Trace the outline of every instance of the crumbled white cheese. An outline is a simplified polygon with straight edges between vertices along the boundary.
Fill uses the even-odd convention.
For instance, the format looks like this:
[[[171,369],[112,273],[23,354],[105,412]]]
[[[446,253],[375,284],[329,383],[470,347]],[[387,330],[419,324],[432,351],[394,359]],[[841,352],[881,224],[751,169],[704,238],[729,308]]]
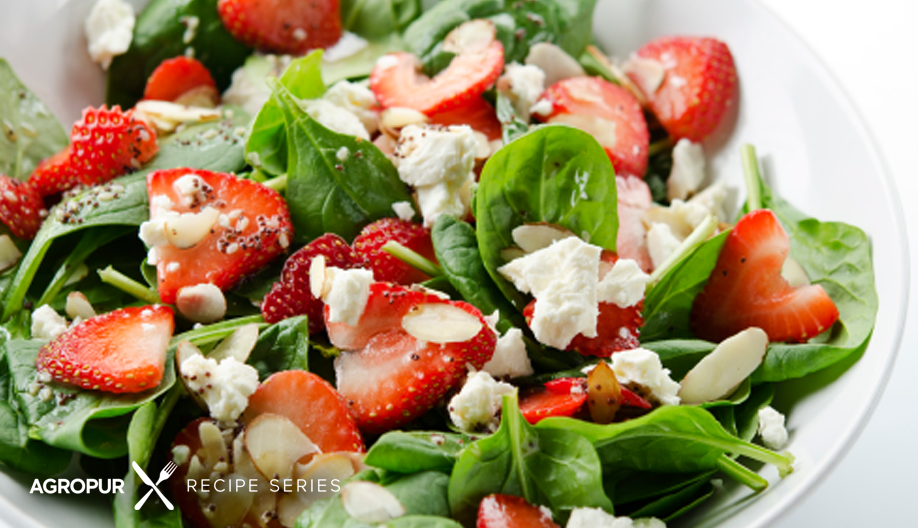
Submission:
[[[469,376],[459,393],[450,400],[448,407],[451,420],[459,429],[469,432],[491,432],[496,431],[500,423],[499,414],[502,407],[502,395],[511,394],[517,389],[510,384],[497,381],[486,372],[480,371]]]
[[[599,267],[601,248],[586,243],[576,237],[569,237],[554,243],[548,247],[514,260],[498,269],[501,274],[515,285],[522,293],[530,293],[537,299],[530,326],[539,342],[560,349],[565,349],[573,338],[580,333],[589,338],[597,336],[598,300],[597,296]]]
[[[622,258],[617,260],[610,271],[602,279],[598,285],[598,301],[602,303],[609,302],[616,304],[619,308],[627,308],[635,305],[643,299],[646,287],[650,280],[650,276],[643,272],[636,261]]]
[[[342,322],[350,326],[356,326],[366,306],[370,287],[373,282],[373,275],[372,271],[361,269],[353,269],[343,270],[338,268],[330,267],[325,270],[331,273],[331,287],[327,295],[323,299],[329,308],[329,322]]]
[[[497,85],[502,94],[511,101],[517,114],[524,120],[528,120],[531,108],[535,105],[545,88],[545,72],[536,65],[522,65],[518,63],[512,63],[507,66],[502,79],[498,81]]]
[[[88,44],[88,51],[93,61],[99,63],[104,69],[108,69],[113,58],[124,53],[129,49],[132,39],[135,22],[135,16],[132,6],[123,0],[98,0],[91,10],[84,23],[84,29]]]
[[[174,206],[174,204],[168,196],[164,194],[156,194],[151,197],[150,204],[151,211],[150,212],[151,216],[157,216],[161,213],[171,210]]]
[[[393,203],[392,207],[398,218],[404,221],[408,221],[412,220],[415,215],[415,211],[411,203],[407,201],[402,201]]]
[[[575,508],[572,512],[567,524],[565,528],[666,528],[666,524],[662,521],[656,518],[648,518],[632,519],[628,517],[616,517],[598,508]]]
[[[773,450],[778,450],[783,449],[787,442],[788,438],[788,432],[785,426],[785,416],[770,406],[767,406],[759,410],[758,415],[759,420],[758,429],[758,434],[760,435],[765,446]]]
[[[343,80],[332,85],[324,95],[323,99],[355,115],[361,122],[369,134],[375,133],[378,129],[378,115],[377,110],[378,104],[372,91],[364,85]]]
[[[691,198],[688,203],[703,207],[716,217],[719,221],[724,222],[728,220],[727,214],[724,208],[729,192],[726,182],[720,181],[709,186]]]
[[[343,162],[347,160],[349,156],[350,152],[348,148],[345,146],[343,146],[339,148],[339,149],[336,153],[336,157],[339,161]]]
[[[663,368],[659,357],[654,351],[640,348],[613,353],[611,367],[618,381],[624,385],[635,384],[649,390],[653,398],[663,405],[677,405],[681,402],[678,394],[680,387],[679,383],[671,379],[669,369]]]
[[[189,207],[196,201],[200,201],[204,199],[204,189],[207,185],[203,178],[193,173],[189,173],[177,178],[173,184],[173,188],[180,198],[184,206]]]
[[[339,61],[352,56],[366,48],[368,45],[368,41],[353,33],[345,31],[337,42],[333,45],[325,49],[323,56],[323,61],[329,63]]]
[[[521,330],[517,328],[511,328],[502,336],[498,338],[492,358],[482,366],[482,370],[497,378],[507,377],[512,378],[531,375],[534,371],[527,353]]]
[[[222,95],[223,103],[239,106],[250,115],[255,116],[269,99],[271,94],[266,80],[268,76],[280,77],[292,60],[290,55],[252,55],[246,61],[245,65],[236,69],[231,78],[231,85]]]
[[[43,305],[33,311],[31,319],[31,334],[33,339],[54,340],[68,330],[68,324],[65,318],[59,314],[48,305]]]
[[[690,235],[695,228],[714,212],[698,202],[676,199],[671,202],[669,207],[655,206],[645,212],[642,219],[645,224],[651,226],[655,223],[665,223],[669,225],[673,234],[681,241]]]
[[[172,460],[176,465],[181,466],[185,465],[189,460],[191,455],[190,446],[183,444],[179,444],[172,448]]]
[[[647,234],[647,248],[654,268],[659,268],[667,258],[679,248],[681,242],[673,233],[669,225],[664,223],[653,223]]]
[[[686,200],[697,192],[705,178],[705,156],[701,144],[692,142],[682,137],[676,144],[672,152],[673,163],[670,175],[667,181],[667,193],[669,200],[679,199]]]
[[[231,357],[224,358],[220,362],[202,355],[195,354],[181,362],[180,371],[187,387],[201,396],[206,403],[212,417],[222,424],[231,424],[236,421],[248,405],[248,399],[257,389],[259,382],[257,370]]]
[[[554,109],[553,103],[547,99],[539,99],[529,110],[530,114],[538,115],[543,117],[547,117],[553,113]]]
[[[369,140],[370,136],[366,128],[360,119],[354,114],[324,99],[302,101],[301,105],[307,114],[325,127],[335,132],[347,135],[355,136],[365,140]]]

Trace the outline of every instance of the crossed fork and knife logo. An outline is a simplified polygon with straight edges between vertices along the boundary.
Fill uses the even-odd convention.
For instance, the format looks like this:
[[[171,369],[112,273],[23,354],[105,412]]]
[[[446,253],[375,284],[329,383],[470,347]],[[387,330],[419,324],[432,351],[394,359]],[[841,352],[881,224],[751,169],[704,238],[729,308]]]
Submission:
[[[135,506],[135,510],[139,510],[144,504],[154,491],[170,511],[175,507],[171,504],[157,487],[161,483],[170,477],[177,468],[177,467],[171,460],[160,472],[158,479],[155,483],[152,480],[136,462],[132,462],[133,468],[144,483],[151,487],[151,488],[140,500]]]

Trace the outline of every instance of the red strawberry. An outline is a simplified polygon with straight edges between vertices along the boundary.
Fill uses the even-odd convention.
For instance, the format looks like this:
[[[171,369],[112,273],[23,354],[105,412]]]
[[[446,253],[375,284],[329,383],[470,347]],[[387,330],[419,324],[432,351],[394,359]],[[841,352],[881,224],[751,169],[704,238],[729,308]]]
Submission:
[[[443,126],[458,125],[467,125],[476,131],[482,133],[491,141],[502,138],[502,127],[495,110],[490,104],[481,97],[474,97],[462,106],[430,116],[430,123]]]
[[[142,307],[129,307],[87,319],[42,348],[37,359],[37,371],[48,373],[58,382],[83,388],[118,393],[140,392],[158,386],[164,373],[166,353],[174,328],[172,308],[160,305]]]
[[[247,45],[269,52],[285,54],[301,55],[311,49],[331,47],[340,39],[343,31],[340,17],[338,0],[219,0],[217,8],[224,25],[234,37]]]
[[[147,81],[143,98],[148,99],[174,102],[188,97],[207,98],[215,106],[219,101],[219,96],[214,79],[204,65],[195,59],[183,56],[179,56],[164,61],[153,71]]]
[[[642,219],[645,212],[653,206],[650,188],[641,178],[616,176],[617,197],[619,225],[616,244],[617,254],[622,258],[635,260],[643,271],[650,273],[653,269],[653,265],[646,243],[646,234],[647,230]]]
[[[591,77],[576,77],[562,80],[549,87],[540,98],[551,102],[553,106],[552,112],[547,116],[535,114],[541,119],[551,123],[564,123],[581,129],[591,134],[605,149],[617,174],[643,177],[646,171],[648,160],[649,134],[646,121],[639,103],[630,92],[601,78]]]
[[[155,248],[159,295],[165,303],[174,303],[178,292],[183,287],[209,282],[226,291],[245,276],[256,271],[286,250],[293,236],[289,213],[285,200],[275,191],[257,182],[238,178],[234,175],[197,169],[178,168],[151,172],[146,178],[151,207],[151,220],[166,218],[163,224],[152,223],[150,238]],[[176,213],[203,213],[188,225],[170,224],[169,211]],[[220,214],[208,230],[199,231],[205,219],[214,210]],[[202,238],[192,236],[196,230]]]
[[[338,389],[348,402],[360,428],[368,434],[380,433],[405,424],[431,409],[447,392],[460,384],[467,371],[467,364],[479,369],[491,358],[497,339],[477,309],[465,302],[444,300],[434,295],[389,284],[372,283],[366,307],[356,327],[341,323],[329,323],[327,306],[325,312],[329,338],[333,345],[345,351],[335,361]],[[418,337],[418,326],[422,326],[423,338]],[[432,342],[440,337],[448,342]]]
[[[65,149],[41,162],[30,176],[28,182],[42,197],[54,195],[74,187],[80,183],[80,177],[74,169],[73,163],[71,158],[72,146],[68,145]]]
[[[313,259],[318,255],[323,255],[327,261],[325,265],[345,269],[360,267],[364,262],[347,243],[337,235],[329,233],[314,240],[290,256],[286,261],[279,281],[274,284],[271,291],[266,295],[261,306],[262,314],[266,321],[272,324],[297,315],[307,315],[310,334],[318,333],[324,329],[323,302],[312,295],[310,287],[309,271]]]
[[[820,285],[809,285],[793,288],[781,275],[782,266],[789,252],[789,240],[774,213],[764,209],[751,212],[741,218],[727,237],[707,284],[694,300],[691,315],[692,327],[698,337],[717,342],[753,326],[763,329],[771,342],[791,341],[802,342],[821,333],[834,324],[839,316],[838,308]]]
[[[392,53],[381,58],[376,64],[370,76],[370,86],[382,108],[405,107],[414,109],[429,115],[433,115],[463,106],[479,96],[497,80],[504,66],[504,52],[502,44],[496,38],[496,31],[492,22],[483,20],[475,20],[465,23],[453,30],[446,38],[444,49],[457,53],[448,67],[431,79],[420,73],[416,57],[409,53]]]
[[[355,251],[366,263],[368,268],[373,271],[375,280],[385,282],[392,282],[405,285],[422,282],[430,278],[426,275],[381,249],[389,241],[395,241],[432,261],[436,262],[429,229],[419,224],[394,218],[385,218],[366,226],[355,239],[353,245]]]
[[[295,370],[278,372],[267,378],[250,398],[242,419],[247,424],[261,414],[270,413],[286,417],[299,427],[307,437],[315,443],[323,453],[342,451],[363,452],[364,446],[360,433],[344,398],[327,382],[313,373]]]
[[[737,74],[731,52],[726,44],[713,38],[684,37],[665,37],[648,43],[637,52],[637,57],[658,61],[665,70],[663,81],[655,91],[646,94],[652,111],[663,126],[674,139],[686,138],[698,143],[715,130],[729,107],[733,104],[736,94]],[[641,81],[633,74],[629,75],[641,86]]]
[[[93,185],[106,182],[114,178],[138,169],[155,155],[158,150],[155,132],[143,121],[135,117],[131,109],[124,113],[118,105],[108,109],[103,106],[97,109],[90,107],[84,109],[82,118],[74,124],[71,133],[72,150],[71,159],[75,170],[84,184]]]
[[[29,183],[25,183],[0,173],[0,219],[9,229],[12,234],[22,239],[32,239],[38,231],[43,221],[43,215],[47,213],[41,196],[35,188]]]
[[[520,411],[529,423],[534,424],[546,418],[556,416],[563,416],[570,417],[581,409],[587,398],[587,392],[582,389],[577,391],[575,383],[568,386],[567,382],[555,383],[552,388],[548,388],[548,382],[544,388],[541,387],[524,391],[521,396],[519,405]],[[563,390],[567,384],[567,391]]]
[[[553,521],[550,513],[538,507],[529,504],[525,499],[515,496],[499,494],[493,494],[485,497],[480,503],[477,520],[476,528],[561,528]]]
[[[559,378],[546,382],[544,385],[546,390],[555,394],[568,394],[572,392],[582,391],[587,393],[587,378]],[[635,407],[643,409],[649,409],[653,406],[647,400],[625,387],[619,387],[621,392],[623,405]]]

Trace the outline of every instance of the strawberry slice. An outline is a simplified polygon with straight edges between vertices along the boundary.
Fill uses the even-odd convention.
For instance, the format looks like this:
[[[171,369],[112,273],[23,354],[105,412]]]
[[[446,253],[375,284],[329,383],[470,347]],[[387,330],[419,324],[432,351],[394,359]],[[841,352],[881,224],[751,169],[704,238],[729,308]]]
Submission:
[[[483,97],[474,97],[462,106],[430,116],[430,123],[443,126],[460,125],[468,125],[474,130],[483,134],[491,141],[502,138],[502,127],[495,110]]]
[[[545,91],[540,99],[552,102],[552,112],[547,115],[534,114],[540,119],[549,123],[561,123],[570,125],[590,133],[603,146],[613,165],[617,174],[643,177],[647,169],[649,140],[649,132],[640,104],[630,92],[601,78],[591,77],[573,77],[556,82]]]
[[[167,350],[174,326],[172,308],[160,305],[141,307],[129,307],[87,319],[42,348],[39,353],[36,364],[38,372],[47,372],[58,382],[86,389],[99,390],[116,393],[130,393],[139,392],[156,387],[163,377]]]
[[[218,0],[217,9],[220,17],[227,30],[238,40],[249,46],[255,47],[263,51],[281,54],[301,55],[312,49],[331,47],[341,38],[343,29],[340,17],[338,0]]]
[[[713,38],[683,37],[664,37],[648,43],[636,53],[638,58],[656,61],[665,72],[661,83],[650,93],[646,94],[652,111],[669,134],[675,139],[686,138],[694,142],[699,142],[712,133],[717,127],[736,96],[737,73],[732,55],[726,44]],[[628,74],[639,85],[646,85],[633,73]]]
[[[174,303],[178,292],[183,287],[210,282],[225,292],[245,276],[256,271],[286,250],[293,236],[289,213],[285,200],[274,190],[254,181],[237,178],[233,175],[196,169],[178,168],[151,172],[146,178],[151,207],[151,221],[141,227],[141,234],[152,248],[149,259],[157,266],[158,292],[164,303]],[[195,213],[177,221],[174,214]]]
[[[200,62],[193,58],[180,56],[164,61],[154,70],[148,79],[145,87],[143,99],[148,99],[175,102],[182,100],[205,98],[211,102],[211,106],[215,106],[219,101],[219,94],[214,80],[207,68]]]
[[[385,218],[366,226],[354,240],[354,250],[366,263],[367,267],[373,271],[375,281],[392,282],[405,285],[422,282],[430,278],[427,275],[384,251],[381,247],[389,241],[395,241],[434,262],[436,261],[429,229],[419,224],[394,218]]]
[[[525,499],[515,496],[500,494],[493,494],[485,497],[480,503],[477,520],[476,528],[561,528],[553,520],[551,514],[547,511],[528,503]]]
[[[492,86],[499,76],[504,67],[504,52],[502,44],[496,38],[496,29],[492,22],[485,20],[472,20],[459,26],[447,35],[443,49],[456,54],[449,66],[431,79],[420,73],[416,57],[412,54],[403,52],[388,54],[378,60],[370,76],[370,86],[382,108],[395,107],[405,107],[414,109],[429,115],[433,115],[463,106]]]
[[[265,297],[261,306],[262,315],[268,323],[276,323],[287,318],[299,315],[307,315],[310,334],[314,334],[324,330],[323,302],[311,294],[309,272],[313,258],[319,255],[325,256],[327,266],[348,269],[362,266],[364,261],[346,242],[336,234],[328,233],[314,240],[290,256],[285,263],[279,281],[274,284],[271,290]]]
[[[137,170],[157,153],[156,133],[144,122],[134,116],[133,109],[123,112],[119,106],[115,106],[110,109],[103,106],[97,109],[90,107],[84,109],[81,119],[74,124],[71,133],[72,150],[71,159],[74,169],[79,174],[82,184],[93,185],[106,182],[116,177]]]
[[[0,173],[0,221],[7,226],[12,234],[23,239],[33,239],[40,228],[43,221],[43,216],[47,214],[42,197],[36,189],[29,183],[25,183]]]
[[[529,423],[534,424],[546,418],[556,416],[571,417],[581,409],[587,398],[587,393],[584,389],[576,390],[583,385],[572,382],[555,380],[554,382],[546,383],[545,387],[541,387],[526,390],[521,394],[519,406],[522,414]],[[548,383],[552,384],[550,389]]]
[[[544,384],[546,390],[554,394],[564,395],[580,391],[587,392],[587,378],[575,378],[559,378],[549,381]],[[621,392],[623,405],[635,407],[642,409],[649,409],[653,406],[647,400],[625,387],[621,386],[619,388]]]
[[[68,145],[65,149],[39,163],[37,167],[29,177],[28,182],[42,197],[54,195],[69,189],[79,184],[80,180],[79,174],[74,169],[71,157],[72,146]]]
[[[782,266],[789,252],[789,239],[773,212],[764,209],[751,212],[741,218],[727,237],[707,284],[694,300],[691,315],[691,325],[697,336],[715,343],[753,326],[763,329],[771,342],[791,341],[802,342],[821,333],[834,324],[839,316],[838,308],[820,285],[805,285],[794,289],[781,275]]]
[[[390,284],[377,282],[371,285],[367,304],[356,326],[329,322],[329,308],[325,310],[329,340],[337,347],[345,351],[335,360],[338,389],[348,402],[362,431],[369,434],[380,433],[405,424],[431,409],[450,390],[460,385],[469,365],[479,370],[491,357],[496,343],[496,336],[477,309],[465,302],[444,300],[434,295]]]
[[[617,198],[617,208],[619,223],[616,245],[617,254],[622,258],[635,260],[643,271],[650,274],[653,270],[653,264],[646,243],[646,234],[647,230],[642,220],[644,213],[652,207],[653,203],[650,188],[641,178],[616,176]]]
[[[261,414],[270,413],[286,417],[299,427],[305,435],[317,445],[323,453],[343,451],[364,452],[364,446],[359,430],[344,398],[327,382],[315,374],[304,371],[281,371],[272,375],[264,381],[249,399],[249,403],[241,419],[246,425]]]

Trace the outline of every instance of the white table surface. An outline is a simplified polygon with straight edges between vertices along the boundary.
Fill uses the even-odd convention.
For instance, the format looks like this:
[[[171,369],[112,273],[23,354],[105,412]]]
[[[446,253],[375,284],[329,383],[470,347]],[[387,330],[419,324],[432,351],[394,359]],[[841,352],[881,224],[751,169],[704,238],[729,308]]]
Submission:
[[[912,256],[910,298],[913,304],[894,372],[875,413],[850,451],[824,482],[775,524],[774,528],[834,527],[897,527],[918,526],[915,505],[917,486],[914,476],[918,471],[918,452],[915,448],[918,435],[918,411],[914,408],[915,378],[918,373],[918,313],[914,306],[918,296],[918,261],[915,257],[918,246],[918,209],[909,203],[918,192],[918,170],[914,161],[918,134],[915,127],[918,117],[918,36],[914,25],[918,18],[918,3],[914,0],[877,0],[870,2],[847,0],[761,0],[789,24],[813,49],[835,75],[858,109],[876,139],[897,182],[907,220]]]

